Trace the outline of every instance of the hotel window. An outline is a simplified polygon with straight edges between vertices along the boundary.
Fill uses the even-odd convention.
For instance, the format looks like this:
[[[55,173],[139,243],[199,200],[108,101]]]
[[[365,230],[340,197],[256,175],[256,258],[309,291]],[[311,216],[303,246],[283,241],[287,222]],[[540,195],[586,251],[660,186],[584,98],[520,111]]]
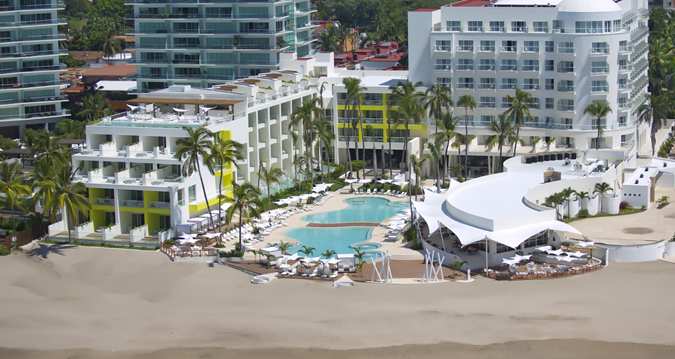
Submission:
[[[575,47],[573,42],[560,42],[558,45],[558,52],[561,53],[574,53],[575,51]]]
[[[625,115],[621,115],[618,120],[619,124],[619,126],[626,126],[627,122],[627,119]]]
[[[491,115],[481,115],[480,118],[480,124],[483,125],[490,125],[495,119],[495,117]],[[489,136],[485,136],[486,138]]]
[[[560,99],[558,102],[558,110],[561,111],[574,111],[574,100],[570,99]]]
[[[451,68],[451,59],[437,59],[435,65],[435,69],[438,70],[450,70]]]
[[[622,30],[623,29],[622,25],[622,21],[620,19],[618,20],[614,20],[613,23],[614,32],[618,32]]]
[[[484,71],[494,71],[496,68],[495,60],[493,59],[480,59],[479,61],[479,65],[478,69]]]
[[[545,60],[545,71],[554,71],[555,64],[554,60]]]
[[[538,53],[539,51],[539,42],[537,41],[525,41],[524,44],[524,52],[533,53]]]
[[[461,22],[459,21],[447,21],[446,25],[447,27],[447,31],[454,32],[460,32],[461,30]]]
[[[480,78],[479,88],[482,89],[495,89],[496,87],[496,85],[495,78]]]
[[[495,108],[496,106],[496,102],[495,97],[485,97],[481,96],[480,99],[479,103],[479,107],[484,108]]]
[[[591,72],[594,73],[605,73],[609,72],[609,64],[605,61],[598,61],[596,62],[592,62]]]
[[[468,31],[473,32],[482,32],[483,30],[483,22],[481,21],[469,21],[468,24]]]
[[[458,59],[458,64],[457,62],[456,70],[463,71],[469,71],[474,70],[474,61],[471,59]]]
[[[483,52],[494,52],[495,50],[495,41],[489,40],[481,40],[480,43],[480,51]]]
[[[618,80],[618,88],[621,89],[626,89],[627,87],[627,79],[623,78]]]
[[[501,102],[501,108],[509,108],[511,104],[511,102],[508,97],[502,97]]]
[[[527,32],[527,25],[525,21],[512,21],[511,24],[511,28],[512,32]]]
[[[535,97],[532,97],[530,101],[527,104],[529,109],[540,109],[540,103],[539,98]],[[538,122],[538,117],[536,116],[534,116],[532,120],[534,122]]]
[[[514,251],[514,249],[500,243],[497,243],[497,249],[496,247],[497,253],[502,253]]]
[[[592,83],[592,92],[608,92],[609,88],[608,82],[604,80],[593,80]]]
[[[447,77],[440,77],[436,79],[436,82],[437,84],[449,87],[451,84],[451,79]]]
[[[533,78],[525,78],[527,79],[523,79],[523,89],[526,90],[538,90],[540,86],[539,85],[539,79]]]
[[[619,42],[619,50],[623,52],[625,52],[630,51],[628,46],[627,41],[624,40]]]
[[[554,41],[546,41],[545,44],[545,52],[549,53],[553,53],[555,50],[555,45]]]
[[[435,47],[436,50],[439,51],[451,51],[452,47],[452,42],[449,40],[436,40]]]
[[[460,89],[473,89],[474,87],[474,79],[472,78],[468,78],[460,77],[458,79],[456,87]]]
[[[539,71],[539,61],[537,60],[523,60],[523,63],[521,69],[523,71]]]
[[[545,98],[545,108],[548,109],[554,109],[555,107],[555,102],[554,98]]]
[[[518,87],[518,83],[517,79],[511,78],[504,78],[503,80],[502,78],[500,89],[515,89]]]
[[[620,108],[622,108],[627,107],[628,103],[628,98],[624,96],[622,96],[618,98],[618,104]]]
[[[458,51],[469,52],[473,52],[473,41],[471,40],[459,40],[458,45],[460,46],[459,47]]]
[[[577,33],[602,33],[603,31],[603,22],[601,21],[577,21],[575,24],[575,28]]]
[[[604,22],[605,26],[604,32],[606,32],[607,33],[612,32],[612,25],[611,21],[606,21]]]
[[[548,90],[554,90],[555,86],[555,80],[553,79],[545,79],[545,89]]]
[[[623,58],[618,60],[619,70],[623,71],[624,70],[628,70],[628,63],[627,59],[623,59]]]
[[[558,72],[561,73],[570,73],[574,72],[574,62],[572,61],[560,61],[558,64]]]
[[[502,42],[502,52],[516,52],[517,50],[517,41],[511,40],[505,40],[503,41]]]
[[[534,32],[543,33],[547,33],[548,31],[548,22],[540,22],[536,21],[534,22],[533,23],[533,30]]]
[[[500,70],[503,71],[517,71],[518,69],[518,65],[517,60],[513,59],[503,59],[502,61],[501,59]]]
[[[563,33],[567,32],[565,30],[564,24],[562,21],[558,20],[553,20],[552,26],[554,34],[555,33]]]
[[[193,185],[188,188],[188,194],[189,202],[192,202],[196,200],[196,185]]]
[[[558,91],[561,92],[572,92],[575,90],[575,86],[574,81],[570,80],[559,80],[558,83]]]
[[[503,21],[490,21],[490,31],[493,32],[504,32],[505,30],[505,26]]]
[[[593,42],[592,45],[592,53],[595,54],[609,54],[609,44],[605,42]]]

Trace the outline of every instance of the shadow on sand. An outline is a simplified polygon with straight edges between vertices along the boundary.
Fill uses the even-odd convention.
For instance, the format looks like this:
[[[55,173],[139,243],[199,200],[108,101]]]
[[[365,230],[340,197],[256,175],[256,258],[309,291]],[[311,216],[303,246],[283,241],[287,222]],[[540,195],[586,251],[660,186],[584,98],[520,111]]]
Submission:
[[[46,259],[50,254],[54,254],[63,256],[65,255],[64,250],[77,247],[75,245],[69,244],[55,244],[51,245],[45,244],[39,244],[39,247],[34,249],[28,253],[29,256],[36,257],[40,257]]]

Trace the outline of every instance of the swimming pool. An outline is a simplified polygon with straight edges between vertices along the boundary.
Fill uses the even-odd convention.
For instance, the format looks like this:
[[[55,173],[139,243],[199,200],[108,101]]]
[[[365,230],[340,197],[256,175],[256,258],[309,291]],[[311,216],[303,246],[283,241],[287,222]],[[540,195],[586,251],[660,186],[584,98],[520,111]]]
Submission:
[[[353,247],[358,247],[370,256],[375,255],[379,250],[380,245],[376,243],[360,243],[369,240],[374,227],[352,226],[348,227],[310,227],[294,228],[287,231],[288,236],[299,242],[298,245],[292,246],[289,251],[294,253],[300,250],[304,244],[314,248],[313,256],[318,256],[326,250],[333,250],[340,254],[347,254],[354,253]],[[375,197],[362,197],[358,198],[350,198],[346,200],[348,207],[340,210],[314,214],[305,216],[303,220],[309,223],[331,224],[350,223],[379,223],[403,211],[408,207],[405,203],[389,201],[385,198]]]

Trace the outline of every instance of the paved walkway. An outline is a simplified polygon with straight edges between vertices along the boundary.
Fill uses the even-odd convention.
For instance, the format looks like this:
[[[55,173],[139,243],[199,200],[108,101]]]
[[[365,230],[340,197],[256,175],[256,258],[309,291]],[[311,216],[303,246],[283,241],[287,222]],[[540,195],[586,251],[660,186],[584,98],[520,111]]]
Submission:
[[[672,238],[675,233],[675,203],[672,203],[661,209],[657,209],[656,204],[652,204],[651,208],[643,212],[637,214],[592,218],[576,221],[569,223],[593,241],[610,244],[645,244]],[[675,201],[675,189],[658,188],[656,192],[656,198],[663,196],[669,196],[671,203]]]

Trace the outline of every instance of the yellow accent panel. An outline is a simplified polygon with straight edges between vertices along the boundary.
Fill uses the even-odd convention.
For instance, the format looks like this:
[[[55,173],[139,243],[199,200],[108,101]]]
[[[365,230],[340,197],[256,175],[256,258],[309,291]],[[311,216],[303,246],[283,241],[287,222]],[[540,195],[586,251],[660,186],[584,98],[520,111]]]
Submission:
[[[203,212],[207,210],[207,206],[205,201],[200,203],[194,204],[190,204],[189,207],[189,212],[191,216],[198,213]],[[208,200],[209,204],[212,207],[217,205],[218,203],[218,198],[217,196]],[[224,189],[223,194],[227,196],[227,193]]]
[[[120,212],[136,213],[143,214],[144,214],[146,210],[145,208],[137,207],[120,207]]]
[[[92,223],[93,221],[94,228],[97,228],[105,226],[105,214],[106,212],[102,210],[91,210],[90,212],[90,216]]]

